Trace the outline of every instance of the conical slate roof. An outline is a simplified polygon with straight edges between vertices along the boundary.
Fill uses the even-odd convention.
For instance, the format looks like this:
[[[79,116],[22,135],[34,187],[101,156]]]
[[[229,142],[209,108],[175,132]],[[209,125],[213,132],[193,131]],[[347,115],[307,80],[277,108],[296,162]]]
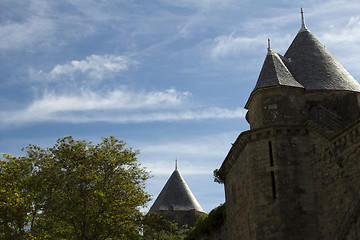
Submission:
[[[282,60],[280,55],[271,49],[269,47],[268,53],[265,59],[264,63],[254,90],[267,87],[280,85],[287,86],[297,87],[304,88],[301,84],[297,82],[288,69]]]
[[[290,71],[296,80],[305,87],[306,90],[346,90],[360,92],[360,85],[341,64],[338,60],[335,59],[331,54],[315,37],[308,29],[302,28],[295,38],[284,56],[288,60],[287,65]]]
[[[257,89],[280,85],[305,88],[305,90],[344,90],[360,92],[360,85],[341,64],[315,37],[306,27],[302,8],[301,10],[302,23],[301,28],[284,56],[281,55],[270,49],[270,43],[269,41],[268,53],[263,65],[261,72],[256,85],[252,93]]]
[[[204,212],[204,211],[186,183],[182,177],[177,169],[176,169],[170,177],[159,195],[150,209],[149,212],[154,212],[162,210],[177,211],[182,211],[195,210],[200,212]]]

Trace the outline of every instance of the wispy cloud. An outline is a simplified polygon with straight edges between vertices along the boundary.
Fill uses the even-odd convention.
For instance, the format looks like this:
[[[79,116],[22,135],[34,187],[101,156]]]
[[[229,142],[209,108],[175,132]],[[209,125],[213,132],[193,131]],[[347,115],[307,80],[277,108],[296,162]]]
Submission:
[[[33,77],[43,79],[40,84],[45,84],[44,92],[40,98],[35,99],[25,109],[7,110],[0,112],[2,122],[6,124],[15,123],[22,124],[32,122],[55,122],[78,123],[101,122],[123,123],[136,122],[180,121],[189,120],[216,119],[224,119],[238,117],[244,116],[244,109],[230,109],[213,107],[205,108],[194,108],[189,100],[190,93],[186,91],[179,91],[174,88],[160,91],[132,90],[124,86],[114,87],[114,82],[107,82],[108,78],[117,76],[122,72],[128,70],[129,66],[137,63],[122,56],[107,55],[101,56],[93,55],[81,60],[74,60],[61,65],[57,65],[49,72],[38,71]]]
[[[42,111],[46,112],[69,111],[78,111],[108,109],[136,108],[142,105],[149,105],[156,103],[155,96],[158,101],[161,99],[166,102],[174,99],[178,92],[169,89],[164,92],[152,92],[146,93],[139,91],[139,93],[132,92],[125,87],[122,81],[124,74],[130,70],[136,69],[138,62],[127,56],[117,55],[94,55],[94,54],[81,59],[71,60],[61,64],[57,64],[48,71],[42,70],[38,70],[32,67],[29,68],[29,79],[26,83],[32,86],[30,89],[35,89],[36,93],[31,104],[30,104],[27,111]],[[173,98],[169,97],[172,93]]]
[[[178,166],[182,174],[188,175],[197,174],[208,174],[212,175],[213,170],[220,167],[221,162],[225,157],[229,149],[239,133],[238,131],[231,131],[229,132],[225,132],[213,134],[198,136],[190,139],[182,138],[174,140],[151,143],[148,142],[138,143],[141,153],[139,157],[146,167],[155,175],[169,175],[174,168],[176,158],[178,161]]]
[[[74,8],[71,4],[66,1],[54,1],[33,0],[25,2],[17,1],[11,1],[3,6],[3,13],[6,17],[6,21],[0,21],[0,31],[2,35],[0,39],[0,49],[5,50],[17,50],[30,52],[47,51],[57,50],[71,41],[82,39],[92,34],[97,30],[98,24],[105,20],[97,18],[95,22],[93,17],[82,15],[80,10],[95,4],[91,3],[82,3],[79,9]],[[59,11],[60,8],[64,11]]]
[[[345,43],[347,44],[352,43],[356,43],[359,41],[360,35],[360,15],[356,15],[358,16],[354,16],[350,17],[345,25],[341,26],[341,29],[336,29],[335,31],[323,33],[321,36],[322,39],[328,43],[332,44]],[[335,27],[334,25],[333,28]]]
[[[244,1],[234,0],[195,0],[197,1],[191,0],[175,0],[173,1],[167,2],[167,4],[175,5],[176,6],[189,8],[196,9],[199,11],[214,11],[221,9],[230,9],[235,7]]]
[[[97,87],[97,84],[115,77],[122,73],[127,71],[132,67],[138,65],[138,62],[126,56],[118,55],[94,55],[94,54],[79,60],[71,60],[63,64],[58,64],[55,66],[48,72],[31,68],[29,70],[30,77],[35,81],[39,81],[50,84],[58,84],[57,88],[64,89],[67,85],[63,82],[71,82],[73,86],[74,84],[80,89],[85,87],[86,88]]]
[[[224,153],[229,149],[230,143],[234,141],[234,137],[238,134],[237,130],[236,132],[227,132],[218,134],[203,136],[196,137],[195,139],[185,139],[177,140],[169,142],[149,143],[145,143],[141,146],[141,150],[143,154],[152,154],[157,157],[166,155],[171,155],[174,157],[187,158],[192,157],[190,158],[198,157],[202,159],[213,159],[220,158],[224,157]],[[224,145],[223,143],[228,141],[228,145]]]
[[[34,101],[26,111],[29,113],[51,113],[76,111],[76,112],[100,110],[132,110],[158,108],[180,105],[189,94],[188,92],[179,92],[172,88],[164,91],[150,92],[149,93],[141,92],[136,93],[124,89],[120,89],[112,91],[103,96],[94,92],[82,92],[81,95],[75,96],[71,96],[50,94],[46,94],[42,99]]]
[[[228,56],[231,55],[239,54],[241,52],[248,51],[252,49],[255,49],[259,47],[259,45],[263,45],[264,39],[267,39],[263,36],[249,37],[236,36],[238,35],[234,32],[233,32],[228,35],[223,35],[216,37],[213,41],[211,49],[211,56],[214,60],[215,59]]]
[[[2,36],[0,39],[0,49],[5,50],[10,50],[28,48],[32,47],[35,44],[40,44],[42,47],[49,44],[46,40],[54,33],[54,26],[53,22],[49,19],[45,19],[38,17],[34,16],[29,19],[25,22],[10,22],[6,24],[0,24],[0,31]]]
[[[127,58],[123,56],[107,55],[99,56],[101,55],[92,55],[85,58],[85,60],[73,60],[69,63],[61,65],[57,65],[47,74],[52,78],[57,78],[60,76],[67,76],[73,78],[76,73],[80,73],[89,75],[91,77],[99,79],[127,70],[130,64],[135,64],[135,61],[131,61]]]
[[[34,122],[51,122],[74,123],[106,122],[111,123],[133,123],[156,122],[192,121],[195,120],[218,119],[223,119],[244,118],[246,111],[241,108],[232,109],[222,108],[207,108],[198,110],[194,109],[186,110],[166,110],[162,111],[158,110],[138,112],[118,111],[105,111],[101,110],[97,111],[85,111],[81,112],[77,111],[65,112],[53,112],[55,111],[44,112],[38,111],[39,107],[35,109],[33,107],[23,110],[11,111],[0,111],[1,122],[5,125],[14,124],[24,124]]]

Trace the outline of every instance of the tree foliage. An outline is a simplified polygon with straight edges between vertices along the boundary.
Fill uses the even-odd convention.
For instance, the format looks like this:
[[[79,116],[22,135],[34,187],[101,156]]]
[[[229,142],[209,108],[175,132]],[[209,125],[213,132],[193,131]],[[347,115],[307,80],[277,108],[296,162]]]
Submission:
[[[145,240],[183,240],[190,233],[190,229],[187,225],[179,226],[179,224],[173,221],[170,221],[156,213],[151,213],[144,216],[143,223],[143,229],[144,233],[143,238]]]
[[[26,157],[13,157],[9,155],[2,155],[0,170],[0,239],[137,239],[141,239],[140,230],[143,226],[140,207],[145,205],[151,197],[145,192],[145,181],[149,178],[149,174],[141,167],[136,158],[138,152],[125,147],[125,143],[113,137],[105,138],[98,144],[75,140],[71,137],[66,137],[58,140],[54,147],[44,149],[34,145],[29,145],[26,149]]]
[[[199,218],[196,225],[192,230],[185,238],[185,240],[193,240],[198,239],[202,237],[204,237],[220,227],[225,223],[226,217],[226,213],[225,206],[226,205],[222,204],[210,211],[209,215],[204,215]]]
[[[213,171],[214,181],[215,182],[220,184],[224,184],[225,181],[224,178],[220,173],[219,169],[216,169]]]
[[[32,212],[32,203],[33,195],[30,188],[32,178],[33,168],[31,161],[29,159],[21,158],[17,159],[9,155],[4,155],[5,161],[0,161],[0,239],[14,239],[31,238],[31,234],[26,229],[28,226],[30,219],[28,215]]]

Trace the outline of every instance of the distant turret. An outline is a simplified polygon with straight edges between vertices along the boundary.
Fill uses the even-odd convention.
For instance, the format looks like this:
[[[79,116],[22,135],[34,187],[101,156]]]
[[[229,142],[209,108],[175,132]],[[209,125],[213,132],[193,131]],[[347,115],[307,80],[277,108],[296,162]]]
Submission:
[[[194,226],[198,218],[205,213],[204,211],[177,169],[177,165],[176,168],[170,177],[157,198],[150,209],[149,213],[155,212],[164,217],[170,220],[172,220],[182,225]]]

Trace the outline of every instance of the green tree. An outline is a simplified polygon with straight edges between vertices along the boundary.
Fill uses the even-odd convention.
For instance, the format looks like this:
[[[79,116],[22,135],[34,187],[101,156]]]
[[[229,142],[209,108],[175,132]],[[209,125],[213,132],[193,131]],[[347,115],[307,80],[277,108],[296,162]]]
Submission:
[[[98,144],[75,140],[71,137],[66,137],[58,140],[54,147],[43,149],[35,145],[29,145],[26,149],[27,156],[15,158],[4,154],[1,163],[1,183],[0,210],[8,213],[0,216],[0,225],[10,227],[8,236],[17,233],[19,239],[29,237],[42,239],[139,239],[142,225],[142,215],[139,209],[149,201],[150,197],[145,191],[145,181],[149,178],[149,174],[141,167],[136,158],[138,152],[125,147],[125,143],[113,137],[105,138]],[[6,190],[3,183],[9,183]],[[14,166],[16,171],[12,170],[9,166]]]
[[[201,238],[205,238],[207,235],[211,234],[212,231],[215,231],[225,224],[226,218],[226,211],[224,203],[210,211],[209,215],[204,215],[199,218],[196,224],[196,225],[191,231],[184,239],[187,240],[193,240]]]
[[[215,182],[220,184],[224,184],[225,181],[224,178],[220,173],[219,169],[216,169],[213,171],[214,181]]]
[[[179,224],[173,221],[170,221],[156,213],[151,213],[144,216],[143,221],[143,230],[144,234],[142,239],[147,240],[182,240],[190,233],[191,229],[187,225],[179,226]]]
[[[2,156],[5,159],[0,161],[0,239],[30,239],[31,235],[28,230],[31,222],[29,222],[32,209],[32,201],[33,197],[29,189],[31,182],[33,171],[33,167],[31,161],[26,158],[17,158],[7,154]]]

